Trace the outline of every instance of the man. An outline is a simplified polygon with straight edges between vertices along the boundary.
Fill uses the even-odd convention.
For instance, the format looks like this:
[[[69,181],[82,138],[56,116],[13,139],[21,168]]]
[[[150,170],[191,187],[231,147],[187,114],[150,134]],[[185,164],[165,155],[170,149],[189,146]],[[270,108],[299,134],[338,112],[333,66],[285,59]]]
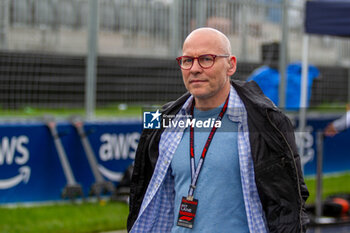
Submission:
[[[176,126],[159,129],[145,129],[141,136],[136,154],[130,197],[130,213],[128,219],[128,231],[133,232],[263,232],[304,232],[308,219],[305,213],[304,204],[308,196],[308,192],[304,183],[300,167],[300,162],[295,143],[293,128],[288,118],[280,112],[262,92],[254,82],[229,81],[236,70],[236,58],[230,55],[231,48],[228,38],[220,32],[211,28],[201,28],[193,31],[185,40],[183,46],[183,55],[177,59],[182,70],[183,81],[189,92],[173,102],[166,104],[162,111],[163,116],[174,116],[170,121],[178,122],[195,119],[215,119],[215,125],[211,124],[208,130],[198,129],[192,126],[184,127]]]

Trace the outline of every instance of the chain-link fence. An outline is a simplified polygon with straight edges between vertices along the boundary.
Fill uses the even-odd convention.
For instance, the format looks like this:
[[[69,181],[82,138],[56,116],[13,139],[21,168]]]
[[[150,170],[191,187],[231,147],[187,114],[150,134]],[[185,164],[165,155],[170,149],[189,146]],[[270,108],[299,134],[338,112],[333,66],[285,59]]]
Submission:
[[[235,78],[245,79],[251,72],[265,61],[262,46],[272,42],[281,42],[283,27],[287,27],[287,57],[289,62],[301,59],[301,47],[303,31],[303,1],[295,0],[288,1],[288,7],[284,7],[283,1],[263,0],[222,0],[218,1],[210,0],[99,0],[99,18],[97,84],[96,106],[100,107],[115,103],[162,103],[175,98],[184,92],[180,72],[173,58],[180,54],[183,40],[190,31],[201,26],[208,26],[216,28],[224,32],[232,42],[232,53],[238,57],[238,70]],[[3,109],[15,109],[30,106],[49,108],[84,108],[85,82],[85,57],[88,50],[87,43],[88,0],[0,0],[0,84],[0,104]],[[310,36],[310,62],[321,67],[321,77],[314,82],[310,106],[333,102],[344,103],[349,100],[349,70],[343,67],[350,63],[350,44],[348,40],[325,36]],[[283,9],[287,9],[287,25],[282,25]]]
[[[0,52],[0,101],[2,109],[22,109],[26,107],[53,108],[84,108],[85,62],[85,57],[78,55],[53,55],[29,53]],[[186,91],[182,82],[181,73],[175,59],[114,57],[106,56],[100,56],[97,63],[96,106],[101,107],[120,103],[137,104],[161,104],[176,98]],[[319,66],[321,75],[315,80],[313,85],[310,106],[314,107],[324,103],[344,103],[348,101],[349,70],[341,67],[331,67]],[[244,80],[261,64],[248,62],[239,62],[236,74],[232,78]]]
[[[22,109],[28,106],[42,108],[84,108],[84,103],[85,64],[83,56],[47,55],[28,53],[0,52],[0,101],[2,109]],[[96,98],[98,108],[118,103],[143,104],[160,104],[168,101],[173,100],[181,95],[186,91],[182,81],[181,73],[175,59],[162,59],[156,58],[152,59],[116,57],[109,57],[105,56],[98,59]],[[239,63],[238,70],[234,77],[238,79],[245,80],[250,73],[258,66],[258,64],[248,63]]]

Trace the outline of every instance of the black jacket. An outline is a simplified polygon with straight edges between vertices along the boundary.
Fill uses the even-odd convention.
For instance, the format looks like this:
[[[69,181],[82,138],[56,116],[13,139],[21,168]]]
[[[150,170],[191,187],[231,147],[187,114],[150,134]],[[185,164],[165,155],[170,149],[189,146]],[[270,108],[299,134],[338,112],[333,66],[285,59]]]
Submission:
[[[255,179],[260,198],[266,217],[269,229],[271,233],[275,232],[288,233],[305,232],[308,221],[304,206],[309,193],[304,182],[301,170],[300,161],[295,142],[293,126],[290,121],[262,92],[255,82],[248,82],[232,81],[231,83],[237,92],[244,104],[247,111],[248,119],[249,135],[252,157],[254,163]],[[158,156],[158,147],[161,135],[164,130],[153,130],[147,129],[142,132],[136,154],[134,168],[131,184],[130,199],[130,211],[127,224],[128,231],[130,231],[137,217],[148,185],[152,176]],[[169,115],[174,115],[179,111],[190,94],[187,93],[175,101],[167,104],[163,107],[162,113]]]

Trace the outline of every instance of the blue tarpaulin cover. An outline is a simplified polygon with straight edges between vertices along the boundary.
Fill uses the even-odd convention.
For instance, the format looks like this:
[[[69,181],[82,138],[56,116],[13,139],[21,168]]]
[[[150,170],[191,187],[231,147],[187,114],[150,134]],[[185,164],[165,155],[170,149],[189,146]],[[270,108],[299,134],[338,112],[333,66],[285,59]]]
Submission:
[[[269,97],[277,106],[279,103],[279,97],[278,93],[279,89],[279,82],[280,78],[278,70],[271,68],[268,66],[262,66],[254,71],[250,77],[248,77],[248,81],[253,80],[257,83],[267,97]],[[300,62],[296,62],[288,65],[286,73],[286,83],[286,109],[291,110],[295,110],[299,109],[300,103],[300,89],[301,81],[302,67]],[[313,81],[319,74],[319,70],[314,66],[310,65],[308,75],[308,95],[307,102],[309,102],[311,95],[311,89]]]
[[[341,36],[350,36],[350,0],[317,0],[313,1],[306,1],[305,33],[318,34],[332,35]]]

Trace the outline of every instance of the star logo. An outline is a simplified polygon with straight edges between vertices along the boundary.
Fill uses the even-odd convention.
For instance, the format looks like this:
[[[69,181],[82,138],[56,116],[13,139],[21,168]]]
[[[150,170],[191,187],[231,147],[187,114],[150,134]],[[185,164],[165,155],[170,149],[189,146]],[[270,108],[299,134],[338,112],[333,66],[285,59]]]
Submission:
[[[143,117],[143,128],[146,129],[160,129],[160,116],[163,114],[161,114],[158,109],[156,112],[144,112]]]
[[[159,116],[161,116],[161,112],[160,114],[158,109],[155,113],[151,113],[151,114],[153,117],[151,121],[152,122],[157,119],[159,122]]]

